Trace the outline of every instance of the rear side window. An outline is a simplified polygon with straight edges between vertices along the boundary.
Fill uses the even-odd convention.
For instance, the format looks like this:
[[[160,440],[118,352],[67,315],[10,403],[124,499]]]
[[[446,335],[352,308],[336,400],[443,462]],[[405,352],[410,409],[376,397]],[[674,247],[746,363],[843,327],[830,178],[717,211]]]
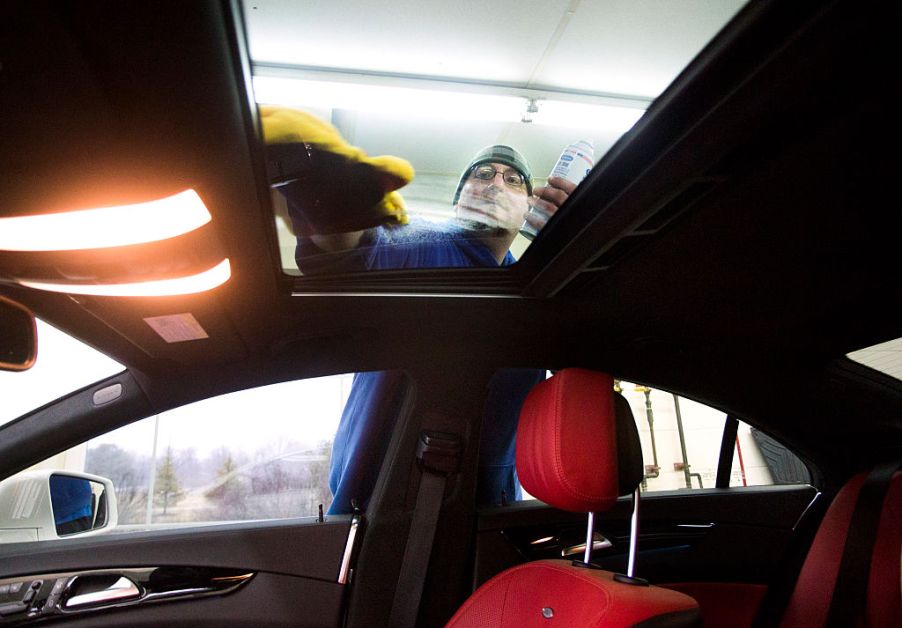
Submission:
[[[810,483],[810,474],[800,459],[778,442],[742,421],[730,418],[723,412],[675,394],[627,381],[617,381],[615,386],[630,404],[639,432],[645,466],[645,477],[641,488],[646,491],[711,488],[716,487],[723,446],[731,450],[727,455],[730,461],[729,486],[755,486],[777,484]],[[725,440],[724,433],[735,420],[735,437],[729,431]]]

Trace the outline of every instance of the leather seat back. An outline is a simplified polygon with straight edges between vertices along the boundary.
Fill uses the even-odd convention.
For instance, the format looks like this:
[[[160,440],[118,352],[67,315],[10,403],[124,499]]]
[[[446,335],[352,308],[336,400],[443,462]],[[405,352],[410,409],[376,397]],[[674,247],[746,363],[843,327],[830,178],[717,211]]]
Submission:
[[[783,627],[810,627],[823,626],[827,620],[852,516],[866,473],[862,473],[852,478],[839,492],[830,506],[819,528],[799,576],[781,623]],[[902,563],[902,472],[896,472],[884,500],[872,553],[864,614],[859,619],[859,625],[876,627],[891,626],[902,626],[902,607],[900,607]]]

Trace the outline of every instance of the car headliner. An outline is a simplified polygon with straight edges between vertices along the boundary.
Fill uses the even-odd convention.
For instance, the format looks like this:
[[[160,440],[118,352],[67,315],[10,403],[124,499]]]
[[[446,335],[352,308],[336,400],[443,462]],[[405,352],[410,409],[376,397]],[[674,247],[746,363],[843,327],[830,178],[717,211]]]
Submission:
[[[29,306],[40,316],[128,366],[147,402],[92,419],[91,426],[46,435],[43,455],[134,418],[214,394],[286,379],[368,369],[525,366],[597,368],[707,402],[766,430],[837,478],[876,460],[902,454],[902,385],[844,358],[849,351],[902,335],[896,239],[889,226],[899,159],[883,145],[900,130],[890,91],[878,88],[896,74],[888,7],[861,9],[850,3],[752,3],[714,40],[603,160],[520,262],[511,268],[382,272],[356,276],[291,278],[281,274],[257,120],[247,89],[249,66],[234,8],[227,3],[158,5],[17,7],[3,72],[0,215],[20,215],[65,205],[66,199],[126,198],[129,181],[146,189],[194,186],[210,208],[217,237],[233,264],[230,282],[206,294],[165,298],[71,297],[0,283],[0,292]],[[211,336],[205,340],[167,345],[143,322],[146,317],[191,312]],[[0,458],[20,468],[35,460],[20,452],[10,459],[19,438],[4,438]],[[23,257],[0,251],[0,279],[14,277]],[[33,438],[43,433],[35,415],[19,422]]]

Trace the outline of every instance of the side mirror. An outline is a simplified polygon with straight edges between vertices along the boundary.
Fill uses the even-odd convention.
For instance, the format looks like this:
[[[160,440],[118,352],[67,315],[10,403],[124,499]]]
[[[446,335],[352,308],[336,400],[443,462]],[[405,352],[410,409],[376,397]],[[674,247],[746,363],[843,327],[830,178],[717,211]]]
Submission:
[[[37,336],[35,320],[33,315],[27,308],[0,295],[0,370],[21,371],[28,369],[34,364],[37,353]]]
[[[113,529],[119,521],[114,487],[109,479],[93,475],[69,471],[40,470],[20,473],[0,483],[0,542],[17,542],[55,539],[78,535],[82,536],[102,533]]]

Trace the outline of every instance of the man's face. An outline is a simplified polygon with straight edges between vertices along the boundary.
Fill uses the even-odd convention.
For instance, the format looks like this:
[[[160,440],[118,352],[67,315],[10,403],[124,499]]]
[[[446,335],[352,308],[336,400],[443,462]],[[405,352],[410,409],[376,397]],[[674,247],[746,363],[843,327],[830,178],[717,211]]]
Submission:
[[[527,189],[526,182],[517,170],[500,163],[491,163],[478,166],[471,171],[463,186],[456,208],[456,216],[461,219],[483,225],[492,230],[516,233],[524,220],[524,215],[527,210]]]

